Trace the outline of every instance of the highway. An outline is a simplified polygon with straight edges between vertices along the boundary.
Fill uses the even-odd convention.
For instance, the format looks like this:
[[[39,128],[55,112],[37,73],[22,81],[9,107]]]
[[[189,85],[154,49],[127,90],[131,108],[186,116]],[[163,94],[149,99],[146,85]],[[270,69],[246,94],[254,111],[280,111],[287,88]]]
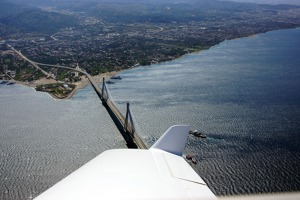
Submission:
[[[29,59],[25,56],[19,51],[18,52],[15,48],[8,44],[8,48],[9,47],[23,59],[30,63],[32,65],[37,69],[41,71],[41,72],[47,76],[52,78],[55,79],[55,77],[42,69],[33,61]]]

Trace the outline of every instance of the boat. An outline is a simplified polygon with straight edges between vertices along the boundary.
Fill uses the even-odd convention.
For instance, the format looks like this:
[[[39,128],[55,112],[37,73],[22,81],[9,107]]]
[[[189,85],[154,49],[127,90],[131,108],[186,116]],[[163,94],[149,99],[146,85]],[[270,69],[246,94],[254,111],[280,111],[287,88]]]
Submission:
[[[2,81],[0,84],[6,84],[10,81]]]
[[[197,130],[191,130],[190,129],[189,134],[196,136],[196,137],[205,138],[207,137],[204,133]]]
[[[188,160],[192,160],[194,158],[192,156],[188,154],[187,156],[186,154],[186,159]]]
[[[192,163],[197,164],[197,162],[196,158],[193,157],[192,159]]]
[[[105,82],[108,84],[114,84],[115,82],[109,80]]]
[[[197,164],[197,159],[191,155],[189,155],[189,154],[185,156],[187,161],[191,161],[193,164]]]
[[[8,85],[13,85],[17,82],[10,82],[8,83],[6,84]]]
[[[121,76],[112,76],[111,79],[117,79],[121,80],[122,79]]]

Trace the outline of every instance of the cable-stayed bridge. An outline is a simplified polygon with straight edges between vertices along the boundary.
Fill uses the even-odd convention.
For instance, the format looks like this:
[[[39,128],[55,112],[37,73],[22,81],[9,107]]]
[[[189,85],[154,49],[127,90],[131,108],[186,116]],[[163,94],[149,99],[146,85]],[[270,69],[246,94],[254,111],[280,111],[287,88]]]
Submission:
[[[79,65],[75,68],[68,67],[64,66],[47,64],[35,62],[29,59],[10,45],[8,45],[12,50],[20,56],[20,57],[28,62],[38,69],[47,76],[54,78],[53,76],[39,67],[40,66],[65,69],[69,70],[76,71],[86,76],[89,80],[96,93],[112,119],[125,140],[129,148],[147,149],[147,147],[140,137],[135,128],[134,123],[128,102],[127,105],[127,109],[125,117],[123,115],[111,100],[106,84],[105,80],[103,77],[102,89],[89,73],[84,70],[79,68]]]

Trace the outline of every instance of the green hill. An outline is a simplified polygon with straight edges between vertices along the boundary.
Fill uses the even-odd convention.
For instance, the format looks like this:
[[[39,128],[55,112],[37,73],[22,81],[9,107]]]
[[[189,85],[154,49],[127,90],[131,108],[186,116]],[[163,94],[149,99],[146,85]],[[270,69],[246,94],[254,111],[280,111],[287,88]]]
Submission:
[[[76,18],[72,16],[62,14],[54,12],[50,12],[46,11],[36,8],[14,4],[4,0],[0,0],[0,25],[2,28],[9,29],[26,33],[36,32],[43,33],[52,33],[56,32],[60,29],[65,27],[76,26],[78,23]]]

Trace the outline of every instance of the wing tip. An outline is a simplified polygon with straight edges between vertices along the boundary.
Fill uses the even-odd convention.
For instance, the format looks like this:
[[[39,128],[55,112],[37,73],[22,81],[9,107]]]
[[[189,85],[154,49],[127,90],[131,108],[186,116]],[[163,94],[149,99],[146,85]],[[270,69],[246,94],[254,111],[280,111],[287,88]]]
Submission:
[[[152,145],[150,149],[158,149],[177,155],[182,156],[187,140],[188,135],[190,127],[189,125],[175,125],[173,126],[172,126]]]

